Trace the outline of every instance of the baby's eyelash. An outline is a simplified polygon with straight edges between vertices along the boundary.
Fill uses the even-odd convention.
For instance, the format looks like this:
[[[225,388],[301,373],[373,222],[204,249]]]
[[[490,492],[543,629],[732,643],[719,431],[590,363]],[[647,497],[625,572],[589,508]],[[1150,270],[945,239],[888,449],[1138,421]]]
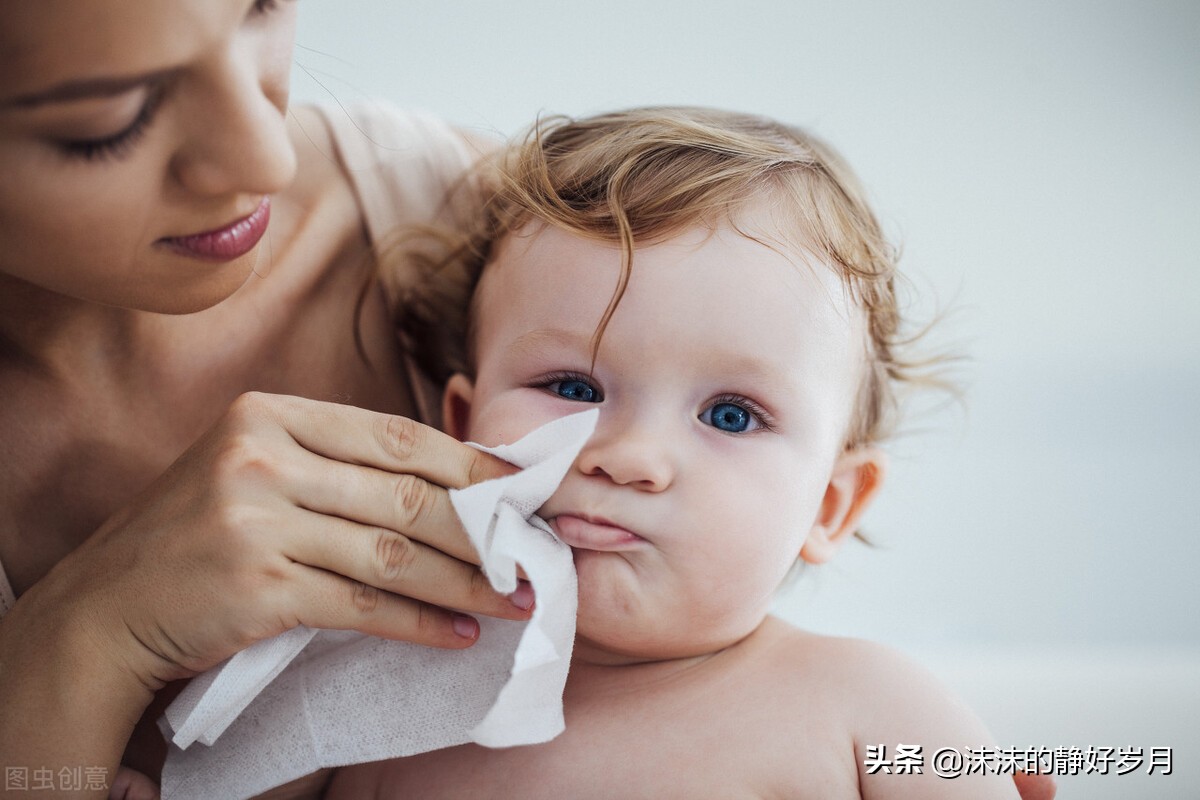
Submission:
[[[162,87],[157,87],[147,98],[137,116],[128,127],[116,134],[102,139],[63,142],[62,147],[68,156],[90,161],[113,158],[118,159],[128,156],[152,121],[164,95]]]
[[[262,15],[267,14],[278,9],[281,2],[285,2],[290,0],[254,0],[252,9],[254,13]]]
[[[556,384],[573,381],[585,384],[593,388],[598,396],[597,403],[603,399],[604,393],[594,378],[584,373],[565,371],[545,374],[530,383],[530,387],[547,390]]]
[[[584,373],[567,371],[550,373],[540,376],[530,384],[533,386],[542,387],[555,383],[570,380],[578,380],[591,383],[595,382],[593,378]]]
[[[727,403],[743,407],[753,415],[766,431],[774,431],[776,423],[774,417],[760,404],[744,396],[735,394],[723,394],[715,397],[706,404],[707,409],[723,403]]]

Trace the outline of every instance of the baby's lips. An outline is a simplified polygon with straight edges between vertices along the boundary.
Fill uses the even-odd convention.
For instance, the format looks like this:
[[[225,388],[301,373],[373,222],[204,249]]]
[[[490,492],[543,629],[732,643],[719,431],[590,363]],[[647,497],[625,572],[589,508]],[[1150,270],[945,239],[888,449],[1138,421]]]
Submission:
[[[645,544],[645,539],[632,531],[601,518],[588,518],[580,515],[561,513],[550,521],[551,526],[560,539],[573,548],[590,550],[613,551],[633,549]]]

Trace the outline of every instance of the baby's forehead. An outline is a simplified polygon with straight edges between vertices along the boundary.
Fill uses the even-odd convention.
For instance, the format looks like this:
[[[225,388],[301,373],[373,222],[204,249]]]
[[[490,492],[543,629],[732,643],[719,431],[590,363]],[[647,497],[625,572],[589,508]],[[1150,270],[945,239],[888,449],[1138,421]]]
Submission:
[[[607,251],[607,259],[597,267],[611,270],[615,289],[622,270],[630,280],[638,273],[638,266],[654,256],[674,252],[679,267],[672,272],[673,281],[658,281],[657,288],[666,293],[674,282],[685,284],[696,278],[688,269],[689,259],[715,240],[743,244],[734,254],[751,255],[760,248],[777,256],[774,268],[753,268],[758,259],[730,258],[725,265],[730,280],[730,301],[738,299],[737,282],[768,281],[776,288],[804,298],[804,305],[810,305],[814,293],[822,296],[846,323],[858,328],[865,319],[861,297],[850,279],[796,226],[782,223],[768,213],[744,213],[732,218],[726,217],[665,231],[635,241],[629,259],[623,259],[621,242],[586,231],[568,229],[536,218],[495,240],[473,297],[475,308],[496,282],[488,279],[500,269],[511,274],[533,269],[535,280],[555,277],[553,263],[571,264],[581,251]],[[535,303],[544,295],[540,292],[525,299]]]
[[[718,338],[729,349],[741,348],[749,357],[764,348],[805,351],[808,359],[780,360],[783,365],[811,361],[814,341],[853,359],[865,341],[864,312],[840,274],[810,251],[776,236],[769,228],[730,224],[694,226],[635,246],[631,261],[625,262],[620,244],[540,222],[522,227],[499,242],[475,294],[473,314],[505,319],[506,330],[518,324],[516,317],[530,326],[605,328],[605,337],[641,332],[645,337]],[[613,303],[609,317],[627,325],[608,330],[606,311]]]

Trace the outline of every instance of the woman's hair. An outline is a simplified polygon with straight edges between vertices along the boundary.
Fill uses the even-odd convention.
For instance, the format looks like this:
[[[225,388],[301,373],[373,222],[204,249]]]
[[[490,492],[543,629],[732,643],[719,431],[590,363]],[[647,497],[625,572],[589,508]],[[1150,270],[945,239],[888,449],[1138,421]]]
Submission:
[[[424,275],[401,305],[405,310],[397,325],[403,343],[439,385],[455,372],[473,373],[471,331],[473,290],[499,241],[530,224],[549,224],[581,236],[617,244],[622,251],[622,274],[593,340],[593,354],[628,282],[636,245],[662,240],[695,225],[738,224],[738,213],[751,203],[768,202],[774,225],[789,246],[804,249],[837,270],[865,312],[867,323],[867,365],[846,442],[847,448],[884,439],[892,429],[898,385],[927,381],[913,364],[899,358],[904,346],[895,290],[897,253],[885,237],[856,176],[833,149],[805,131],[759,116],[703,108],[647,107],[578,119],[556,117],[540,120],[525,135],[494,155],[464,184],[475,201],[461,206],[464,232],[405,238],[398,257],[414,260]]]

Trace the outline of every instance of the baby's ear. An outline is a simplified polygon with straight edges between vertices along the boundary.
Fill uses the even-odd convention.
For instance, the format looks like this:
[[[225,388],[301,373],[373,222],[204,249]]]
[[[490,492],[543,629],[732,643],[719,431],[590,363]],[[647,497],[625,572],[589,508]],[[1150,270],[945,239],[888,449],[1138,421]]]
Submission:
[[[442,405],[442,416],[443,424],[446,433],[461,441],[465,441],[468,433],[468,425],[473,395],[473,383],[467,376],[461,373],[456,373],[451,376],[444,389]]]
[[[863,514],[881,487],[886,471],[887,463],[886,454],[874,447],[862,447],[842,453],[835,461],[819,514],[800,551],[800,558],[809,563],[818,564],[827,562],[834,556],[844,541],[854,533]]]

